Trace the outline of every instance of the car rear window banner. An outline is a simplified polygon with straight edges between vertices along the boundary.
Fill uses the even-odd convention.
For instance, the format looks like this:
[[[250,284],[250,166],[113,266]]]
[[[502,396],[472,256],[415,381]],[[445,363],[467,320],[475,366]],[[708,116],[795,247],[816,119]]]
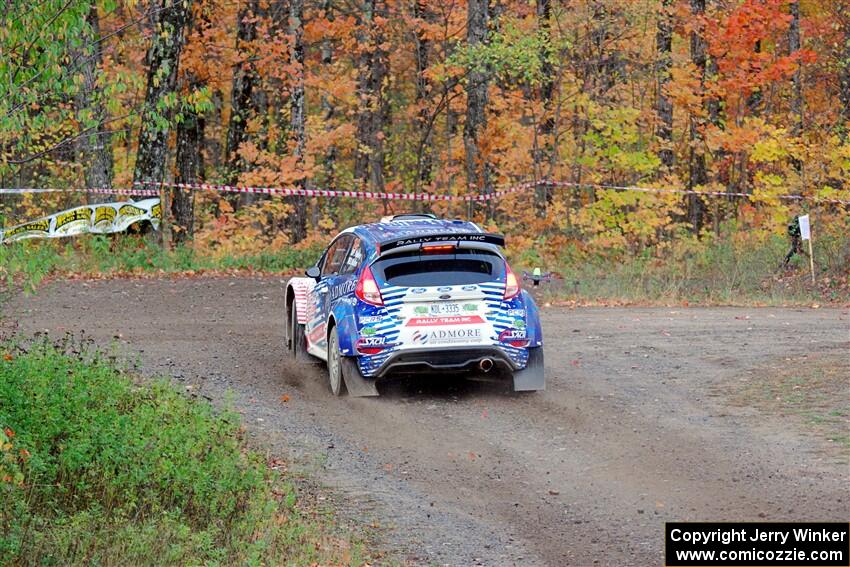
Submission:
[[[4,243],[33,238],[54,238],[72,236],[87,233],[106,234],[126,231],[133,224],[144,221],[149,221],[154,229],[158,229],[161,217],[161,205],[159,197],[144,200],[95,204],[77,207],[4,229],[0,229],[0,243]]]

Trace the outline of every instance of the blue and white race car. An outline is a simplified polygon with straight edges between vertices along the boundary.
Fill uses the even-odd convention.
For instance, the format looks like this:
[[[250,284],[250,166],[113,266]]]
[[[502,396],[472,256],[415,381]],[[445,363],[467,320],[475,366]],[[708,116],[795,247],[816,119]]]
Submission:
[[[485,373],[495,370],[512,378],[514,391],[542,390],[545,386],[542,331],[537,306],[518,280],[499,249],[504,246],[504,236],[486,233],[473,222],[438,219],[431,215],[409,214],[387,217],[380,222],[348,228],[335,237],[316,265],[306,270],[306,277],[291,277],[286,288],[287,348],[296,360],[308,360],[311,356],[327,362],[331,392],[337,396],[346,390],[354,396],[377,395],[376,380],[392,375],[415,372],[456,372]]]

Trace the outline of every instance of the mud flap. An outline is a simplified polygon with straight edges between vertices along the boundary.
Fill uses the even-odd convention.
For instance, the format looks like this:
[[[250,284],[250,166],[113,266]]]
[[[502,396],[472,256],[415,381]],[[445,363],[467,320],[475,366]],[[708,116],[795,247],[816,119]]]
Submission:
[[[545,389],[544,360],[543,347],[534,347],[529,349],[528,363],[525,369],[515,372],[513,378],[513,387],[514,391],[536,391]]]
[[[341,369],[344,382],[349,395],[353,397],[374,397],[379,395],[376,386],[375,379],[367,379],[362,376],[355,358],[351,357],[341,357]]]

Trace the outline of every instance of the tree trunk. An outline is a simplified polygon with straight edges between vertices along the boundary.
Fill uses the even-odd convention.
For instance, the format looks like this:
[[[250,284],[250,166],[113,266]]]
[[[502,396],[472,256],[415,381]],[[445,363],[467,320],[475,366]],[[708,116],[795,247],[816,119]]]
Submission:
[[[535,161],[546,163],[544,178],[550,179],[554,173],[556,155],[554,145],[553,135],[555,123],[554,108],[555,73],[550,56],[548,43],[539,56],[541,60],[541,74],[540,97],[542,104],[542,115],[539,128],[539,136],[542,141],[543,147],[542,156],[535,156]],[[536,7],[538,27],[545,40],[551,40],[551,0],[537,0]],[[551,198],[549,188],[546,184],[536,187],[535,198],[536,211],[539,217],[545,217],[548,204]]]
[[[100,94],[97,81],[102,60],[101,43],[97,40],[100,36],[99,19],[96,2],[92,2],[86,19],[89,24],[92,41],[91,52],[81,52],[78,56],[82,59],[80,69],[83,80],[82,88],[75,101],[78,110],[87,111],[90,117],[96,124],[90,135],[81,138],[78,142],[79,155],[84,168],[86,188],[111,188],[113,176],[113,157],[110,131],[105,125],[108,114]]]
[[[291,93],[290,104],[290,131],[294,142],[293,151],[297,161],[297,167],[301,176],[295,184],[302,189],[307,189],[307,181],[304,160],[306,144],[305,122],[306,118],[304,73],[305,73],[304,41],[303,37],[304,31],[303,21],[304,17],[304,0],[290,0],[289,9],[290,65],[297,70]],[[306,237],[307,197],[297,196],[294,199],[294,209],[291,220],[293,242],[297,242],[302,240]]]
[[[327,188],[331,189],[335,188],[337,148],[332,145],[326,151],[324,159],[324,183]],[[326,124],[326,131],[332,130],[334,126],[330,123],[336,115],[336,111],[331,98],[327,94],[322,92],[320,104],[324,120]],[[333,56],[334,54],[332,40],[326,37],[322,39],[321,48],[321,62],[326,68],[328,73],[332,73]],[[323,0],[322,7],[325,13],[325,18],[330,22],[334,22],[334,16],[330,0]],[[330,202],[333,200],[326,200]]]
[[[228,126],[225,150],[225,161],[227,169],[227,183],[232,185],[238,182],[239,173],[244,170],[244,163],[238,154],[239,147],[246,140],[245,131],[254,103],[253,92],[256,80],[256,72],[251,62],[246,61],[240,63],[234,71],[231,93],[231,109]],[[236,39],[236,48],[238,53],[244,44],[254,41],[256,37],[256,25],[255,18],[258,11],[258,0],[249,0],[239,12],[238,16]],[[245,55],[240,52],[240,57]]]
[[[761,87],[757,87],[748,95],[747,102],[747,107],[748,111],[751,116],[757,116],[760,114],[763,97]],[[762,51],[762,40],[758,39],[755,43],[754,48],[754,53],[759,55]],[[761,71],[761,65],[754,71]]]
[[[792,79],[793,81],[793,91],[791,109],[794,122],[792,133],[795,137],[801,136],[803,131],[803,105],[802,82],[802,64],[798,63]],[[789,54],[793,54],[799,51],[801,47],[800,22],[800,6],[798,0],[794,0],[790,2],[790,7],[791,20],[789,28]],[[797,157],[792,157],[792,165],[799,175],[802,171],[802,161]]]
[[[177,128],[176,143],[176,164],[177,182],[190,184],[203,182],[205,177],[203,151],[204,141],[205,121],[203,116],[192,111],[188,111]],[[194,201],[195,191],[191,189],[175,188],[172,195],[172,213],[175,225],[172,232],[175,244],[179,244],[192,239],[194,230]]]
[[[839,97],[841,102],[839,131],[842,140],[846,143],[850,138],[850,15],[845,12],[843,26],[843,50],[840,51],[841,55],[840,69],[839,73],[840,79],[840,90]]]
[[[688,188],[695,191],[707,183],[706,163],[704,149],[704,138],[705,122],[701,115],[691,115],[690,120],[689,137],[690,141],[689,160],[689,179]],[[698,71],[700,80],[700,96],[705,97],[705,86],[707,55],[707,48],[701,25],[691,33],[690,42],[691,59]],[[698,235],[702,226],[705,206],[700,196],[696,195],[689,195],[688,202],[688,214],[693,233]],[[705,15],[705,0],[690,0],[692,14],[698,18]]]
[[[389,107],[388,102],[384,95],[384,82],[388,75],[388,52],[381,46],[385,40],[383,33],[379,32],[375,40],[375,53],[372,68],[372,89],[375,99],[375,108],[371,111],[370,146],[370,160],[371,186],[374,191],[381,192],[385,191],[384,169],[385,161],[384,138],[384,128],[389,116]]]
[[[673,35],[672,8],[673,0],[662,0],[657,22],[656,45],[657,54],[655,68],[657,84],[656,106],[657,122],[657,135],[661,145],[659,156],[663,166],[668,170],[674,165],[674,154],[672,146],[673,116],[673,105],[668,92],[671,77],[670,73],[672,66],[672,39]]]
[[[416,123],[420,139],[419,144],[421,151],[416,155],[417,167],[414,190],[418,192],[421,187],[430,185],[433,164],[431,119],[427,104],[431,95],[431,84],[424,74],[428,67],[431,48],[431,42],[425,35],[421,29],[416,35],[415,42],[416,68],[415,98],[417,107]],[[414,0],[414,16],[424,22],[430,21],[431,13],[428,9],[426,0]]]
[[[146,58],[148,64],[147,83],[144,108],[141,119],[137,156],[134,174],[134,182],[141,183],[151,182],[160,183],[165,179],[167,143],[171,125],[171,113],[167,110],[160,111],[157,107],[161,102],[174,93],[180,54],[183,42],[183,34],[191,12],[191,0],[160,0],[156,28]]]
[[[321,175],[322,188],[331,189],[336,189],[336,170],[338,151],[336,145],[332,144],[327,147],[323,157]],[[332,98],[322,89],[320,100],[320,107],[324,125],[324,131],[327,135],[334,130],[336,114],[336,109]],[[325,35],[322,40],[320,48],[321,62],[324,68],[323,72],[328,76],[333,76],[334,72],[333,66],[334,46],[332,38]],[[319,199],[317,208],[313,213],[315,224],[319,222],[319,212],[321,211],[335,221],[337,220],[337,199]],[[335,17],[331,0],[323,0],[321,6],[325,19],[329,22],[333,22]]]
[[[467,183],[469,188],[477,187],[483,196],[492,193],[489,168],[486,157],[482,155],[480,137],[487,124],[486,107],[487,107],[489,78],[486,70],[475,67],[468,72],[466,121],[464,127],[464,139]],[[486,43],[488,36],[488,0],[469,0],[467,16],[467,42],[470,47],[475,47]],[[492,202],[488,202],[486,208],[488,219],[493,213]]]
[[[384,42],[384,35],[381,27],[375,25],[375,16],[385,15],[385,6],[381,0],[366,0],[357,34],[360,45],[360,53],[358,59],[358,88],[359,110],[357,124],[357,137],[358,146],[355,155],[354,177],[362,187],[369,185],[372,190],[380,192],[384,190],[384,164],[383,133],[388,111],[387,101],[383,95],[383,87],[388,71],[388,54],[382,46]]]

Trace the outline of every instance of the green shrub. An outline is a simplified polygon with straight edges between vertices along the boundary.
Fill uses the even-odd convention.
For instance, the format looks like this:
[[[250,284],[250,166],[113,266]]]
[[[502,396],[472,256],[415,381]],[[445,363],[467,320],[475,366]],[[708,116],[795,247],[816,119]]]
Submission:
[[[329,559],[320,531],[296,512],[294,490],[245,445],[237,416],[231,412],[215,414],[209,404],[193,401],[163,381],[140,386],[100,355],[71,355],[56,347],[41,342],[22,352],[1,344],[0,379],[0,539],[0,563],[11,565],[97,565],[306,564]]]

